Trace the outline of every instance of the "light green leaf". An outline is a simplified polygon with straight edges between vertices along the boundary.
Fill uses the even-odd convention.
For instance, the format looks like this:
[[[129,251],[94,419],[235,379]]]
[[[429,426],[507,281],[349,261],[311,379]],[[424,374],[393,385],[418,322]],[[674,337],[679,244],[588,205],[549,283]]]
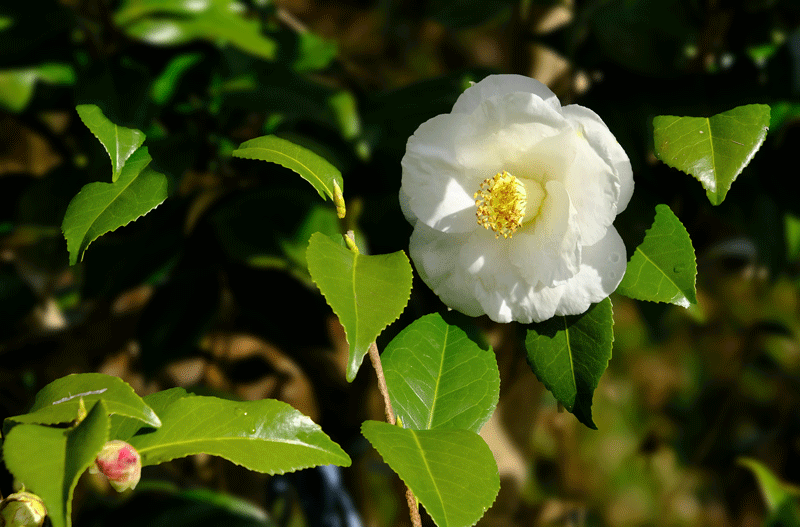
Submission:
[[[115,21],[129,36],[155,45],[176,46],[200,39],[219,45],[229,44],[255,56],[269,60],[274,58],[277,47],[275,41],[262,34],[262,25],[258,18],[246,16],[247,7],[237,0],[125,0],[115,14]]]
[[[693,176],[704,186],[711,204],[719,205],[724,199],[734,180],[748,164],[765,139],[770,121],[770,109],[767,105],[753,104],[738,107],[708,118],[694,117],[658,116],[653,120],[655,151],[656,156],[668,165]]]
[[[351,462],[347,454],[308,418],[287,404],[276,400],[234,401],[202,396],[176,397],[160,414],[164,426],[152,432],[134,436],[129,441],[141,454],[143,466],[157,464],[177,458],[202,453],[223,457],[250,470],[272,474],[288,472],[319,465],[332,464],[348,467]],[[172,394],[163,402],[168,403],[168,399],[180,394]]]
[[[525,343],[528,361],[534,373],[559,402],[581,422],[589,428],[596,429],[591,415],[592,395],[611,357],[613,338],[613,317],[611,301],[607,298],[601,302],[593,305],[584,314],[572,316],[556,316],[544,322],[529,325]]]
[[[318,70],[327,67],[336,56],[338,51],[336,42],[321,37],[311,32],[306,31],[297,35],[299,42],[297,56],[293,64],[293,68],[297,71],[305,71]]]
[[[347,381],[353,381],[370,345],[385,327],[398,318],[408,302],[412,285],[412,270],[407,257],[402,251],[385,255],[369,255],[357,254],[336,243],[320,232],[311,236],[306,256],[309,273],[344,327],[347,339],[350,346],[347,373]]]
[[[122,127],[111,122],[102,112],[98,106],[90,104],[76,106],[77,112],[82,121],[102,144],[109,155],[112,166],[112,182],[116,182],[119,178],[126,162],[143,143],[145,139],[145,134],[139,130]]]
[[[770,518],[773,522],[768,521],[767,524],[788,525],[795,526],[800,525],[800,511],[797,506],[796,501],[799,490],[779,480],[772,471],[759,461],[753,458],[741,457],[736,460],[738,464],[752,471],[759,485],[763,497],[770,513]],[[782,522],[775,522],[775,520],[782,520]]]
[[[0,71],[0,107],[15,113],[20,112],[26,108],[33,96],[37,82],[45,82],[51,84],[70,85],[75,83],[75,73],[70,65],[58,63],[47,63],[35,67],[19,68]]]
[[[74,489],[79,477],[93,462],[107,439],[109,423],[107,409],[102,401],[97,401],[80,424],[74,428],[66,429],[27,424],[16,426],[9,432],[3,445],[3,461],[16,479],[25,485],[28,490],[40,496],[45,502],[53,527],[69,527],[71,523],[71,502]]]
[[[430,430],[416,431],[376,421],[365,421],[361,428],[363,434],[381,455],[386,463],[396,472],[424,506],[438,527],[466,527],[474,525],[494,502],[500,487],[497,465],[490,450],[482,438],[474,432],[466,430]]]
[[[338,125],[342,137],[347,140],[351,140],[358,136],[361,132],[361,122],[355,97],[348,91],[342,90],[329,97],[327,102],[332,111]]]
[[[295,172],[312,185],[323,199],[329,198],[333,200],[334,192],[334,181],[339,185],[340,189],[344,189],[342,177],[340,171],[323,158],[308,149],[276,136],[269,135],[253,139],[242,143],[237,150],[233,151],[232,156],[241,158],[261,160],[278,164]]]
[[[653,224],[647,232],[643,241],[632,256],[623,279],[618,287],[617,292],[631,298],[648,301],[672,303],[686,308],[697,303],[695,283],[696,277],[696,262],[694,250],[687,231],[680,221],[666,204],[656,205],[656,216]]]
[[[393,339],[381,356],[385,376],[392,404],[396,414],[401,417],[405,428],[417,430],[438,429],[464,429],[478,432],[491,416],[497,404],[500,384],[499,371],[494,352],[490,349],[484,350],[468,338],[465,332],[456,326],[448,325],[439,314],[429,314],[412,323]]]
[[[133,419],[142,424],[157,427],[161,426],[161,421],[154,411],[134,392],[133,388],[118,377],[98,373],[69,374],[48,384],[37,393],[34,404],[29,413],[9,418],[9,420],[17,423],[40,424],[51,424],[68,423],[77,418],[81,399],[86,409],[90,408],[93,402],[102,399],[109,413]]]
[[[119,414],[111,415],[111,423],[109,433],[109,440],[117,439],[127,441],[143,428],[154,428],[153,424],[145,424],[140,420],[127,417]],[[175,387],[144,396],[143,400],[157,416],[164,413],[167,408],[178,399],[193,396],[184,389],[179,387]]]
[[[70,255],[70,266],[78,262],[89,245],[100,236],[127,224],[152,210],[166,199],[168,183],[165,176],[146,167],[152,160],[145,146],[133,153],[124,166],[119,179],[114,183],[95,182],[85,185],[77,195],[70,201],[62,224],[62,228]]]

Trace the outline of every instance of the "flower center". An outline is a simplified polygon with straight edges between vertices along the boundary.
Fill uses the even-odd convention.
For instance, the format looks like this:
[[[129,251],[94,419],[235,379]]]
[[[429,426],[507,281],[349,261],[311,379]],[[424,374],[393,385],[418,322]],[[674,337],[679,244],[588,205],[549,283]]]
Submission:
[[[476,214],[478,224],[495,232],[495,237],[510,238],[523,222],[533,218],[538,214],[544,192],[539,184],[533,181],[524,181],[504,171],[491,178],[485,179],[480,186],[480,190],[474,194],[477,210]]]

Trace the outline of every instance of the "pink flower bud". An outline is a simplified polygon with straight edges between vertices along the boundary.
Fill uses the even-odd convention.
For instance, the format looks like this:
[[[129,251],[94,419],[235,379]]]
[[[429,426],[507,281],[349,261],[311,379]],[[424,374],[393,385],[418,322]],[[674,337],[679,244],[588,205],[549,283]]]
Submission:
[[[101,450],[96,459],[93,472],[102,472],[108,479],[112,487],[119,492],[129,489],[134,489],[140,480],[141,470],[141,460],[137,451],[129,443],[119,440],[114,440],[106,443]]]
[[[0,527],[41,527],[47,514],[47,511],[43,501],[38,495],[23,491],[22,492],[11,494],[0,502]]]

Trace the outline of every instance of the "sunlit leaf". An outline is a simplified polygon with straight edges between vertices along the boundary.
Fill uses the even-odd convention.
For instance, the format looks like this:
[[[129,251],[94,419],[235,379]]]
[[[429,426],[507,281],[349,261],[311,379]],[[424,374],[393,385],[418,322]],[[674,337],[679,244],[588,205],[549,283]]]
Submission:
[[[306,256],[309,273],[344,327],[350,347],[347,372],[348,382],[354,379],[370,345],[385,327],[398,318],[408,302],[412,285],[412,271],[407,257],[402,251],[385,255],[369,255],[357,254],[337,244],[320,232],[311,236]]]
[[[73,491],[81,474],[91,465],[107,439],[109,423],[107,409],[102,401],[97,401],[80,424],[74,428],[67,429],[25,424],[14,427],[7,435],[3,445],[3,459],[6,466],[18,481],[24,484],[26,489],[38,495],[44,500],[53,527],[68,527],[71,523],[71,504]]]
[[[312,185],[323,199],[329,198],[333,200],[334,192],[334,181],[339,185],[340,189],[344,189],[343,183],[340,171],[323,158],[311,151],[282,138],[270,135],[257,138],[244,142],[231,154],[235,157],[265,161],[278,164],[295,172]]]
[[[149,212],[164,201],[167,197],[168,182],[165,176],[147,167],[151,160],[146,147],[141,147],[126,161],[119,179],[113,183],[96,182],[85,185],[77,195],[70,201],[62,224],[62,228],[70,255],[70,264],[74,265],[83,255],[88,246],[100,236],[127,224]]]
[[[769,512],[766,525],[800,526],[800,509],[797,505],[798,489],[780,481],[770,469],[756,459],[741,457],[737,459],[738,464],[752,471],[758,483]]]
[[[680,221],[666,204],[656,205],[656,215],[653,225],[647,231],[644,239],[632,256],[622,281],[616,291],[631,298],[648,301],[672,303],[686,308],[697,303],[695,283],[697,271],[694,250],[687,231]]]
[[[46,424],[68,423],[78,417],[81,398],[86,409],[91,407],[94,401],[102,399],[109,414],[114,414],[136,420],[141,425],[146,424],[152,427],[161,427],[161,422],[155,412],[134,392],[133,388],[118,377],[97,373],[84,373],[64,376],[48,384],[37,393],[33,406],[27,414],[8,418],[15,423]]]
[[[116,182],[119,178],[126,162],[143,143],[145,139],[145,134],[139,130],[122,127],[111,122],[102,112],[98,106],[90,104],[76,106],[76,110],[83,123],[89,128],[92,133],[101,143],[109,155],[112,166],[112,182]]]
[[[200,39],[216,44],[227,43],[255,56],[270,60],[274,58],[276,50],[275,41],[262,34],[262,26],[258,18],[245,16],[247,7],[237,0],[125,0],[115,14],[115,22],[130,36],[155,45],[174,46]]]
[[[571,316],[556,316],[544,322],[529,325],[525,343],[528,361],[534,373],[561,404],[581,422],[592,429],[596,429],[591,413],[592,397],[600,378],[605,370],[611,357],[613,338],[613,318],[611,301],[607,298],[601,302],[593,305],[584,314]]]
[[[350,457],[323,432],[318,425],[287,404],[280,401],[269,399],[254,401],[233,401],[212,397],[198,396],[180,397],[178,393],[172,393],[166,399],[174,399],[160,414],[164,426],[154,431],[131,437],[129,441],[140,453],[143,465],[154,465],[173,459],[201,453],[219,456],[252,470],[272,474],[288,472],[319,465],[331,464],[350,466]]]
[[[498,402],[500,379],[495,354],[491,349],[484,350],[468,338],[465,332],[456,326],[448,325],[439,314],[431,314],[418,319],[394,338],[381,355],[384,371],[391,400],[396,414],[403,419],[403,427],[416,430],[437,429],[466,429],[477,433],[490,417]]]
[[[39,66],[4,70],[0,71],[0,107],[15,113],[21,112],[27,107],[33,96],[37,82],[44,82],[49,84],[68,85],[75,84],[75,74],[73,68],[67,64],[53,63],[46,63]]]
[[[466,527],[474,525],[494,502],[500,487],[497,465],[489,448],[479,435],[469,430],[428,430],[416,431],[376,421],[364,421],[361,431],[387,463],[413,492],[439,527]]]
[[[719,205],[724,199],[733,182],[747,165],[765,140],[770,120],[770,107],[761,103],[737,107],[709,118],[694,117],[658,116],[653,120],[655,151],[656,156],[670,166],[693,176],[704,186],[711,204]]]
[[[120,414],[111,415],[111,423],[109,431],[109,440],[117,439],[127,441],[143,428],[155,428],[153,425],[144,423],[140,420],[131,418]],[[169,406],[179,399],[194,396],[188,392],[183,388],[175,387],[144,396],[143,400],[156,415],[163,414]]]

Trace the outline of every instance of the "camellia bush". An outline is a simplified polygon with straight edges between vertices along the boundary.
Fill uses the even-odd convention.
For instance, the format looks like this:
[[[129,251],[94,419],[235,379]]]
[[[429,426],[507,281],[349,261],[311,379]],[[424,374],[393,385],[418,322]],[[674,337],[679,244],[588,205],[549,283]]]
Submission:
[[[329,4],[232,0],[103,0],[79,2],[49,0],[0,6],[0,103],[6,163],[0,165],[3,407],[1,525],[400,525],[458,527],[505,522],[526,525],[729,525],[754,520],[776,525],[800,524],[797,502],[800,383],[800,211],[791,178],[800,112],[800,11],[790,0],[730,6],[706,2],[422,2],[422,10],[391,2]]]

